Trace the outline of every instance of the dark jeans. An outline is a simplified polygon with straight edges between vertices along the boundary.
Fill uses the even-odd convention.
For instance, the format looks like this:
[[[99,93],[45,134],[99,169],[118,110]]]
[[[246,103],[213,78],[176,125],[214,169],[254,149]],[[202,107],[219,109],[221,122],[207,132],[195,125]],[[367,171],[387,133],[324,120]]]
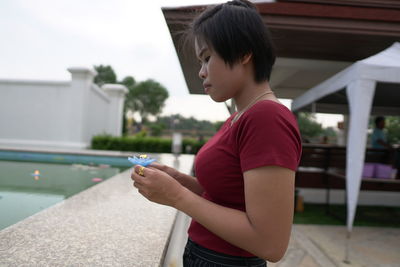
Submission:
[[[186,245],[183,257],[183,266],[186,267],[227,267],[231,266],[254,267],[266,267],[266,261],[260,258],[256,257],[245,257],[233,256],[224,254],[210,250],[199,245],[195,243],[189,239]]]

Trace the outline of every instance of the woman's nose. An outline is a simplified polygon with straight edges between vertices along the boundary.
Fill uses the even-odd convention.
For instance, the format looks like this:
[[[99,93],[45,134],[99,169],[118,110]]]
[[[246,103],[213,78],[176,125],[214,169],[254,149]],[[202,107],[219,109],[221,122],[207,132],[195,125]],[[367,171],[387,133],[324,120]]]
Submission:
[[[205,79],[207,74],[206,73],[206,69],[205,64],[202,64],[198,75],[199,75],[200,78],[204,80]]]

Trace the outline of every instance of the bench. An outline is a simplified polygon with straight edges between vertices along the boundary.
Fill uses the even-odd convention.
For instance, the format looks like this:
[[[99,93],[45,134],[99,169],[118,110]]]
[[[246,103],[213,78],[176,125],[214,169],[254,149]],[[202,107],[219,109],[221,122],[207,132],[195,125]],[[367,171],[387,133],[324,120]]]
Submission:
[[[326,189],[325,209],[327,214],[335,217],[344,222],[345,218],[333,212],[330,208],[330,189],[342,189],[346,190],[346,147],[342,147],[326,145],[319,145],[303,144],[303,151],[300,163],[296,175],[295,183],[296,191],[296,196],[295,200],[297,203],[297,192],[299,188],[303,188]],[[400,179],[389,179],[367,178],[362,178],[360,188],[360,190],[371,191],[400,191]],[[367,148],[365,156],[365,162],[373,162],[377,163],[390,164],[394,158],[394,151],[382,150]]]
[[[346,159],[346,147],[342,147],[327,145],[319,145],[303,144],[303,151],[300,163],[296,175],[296,180],[295,184],[296,188],[306,188],[335,189],[345,189],[346,187],[345,179]],[[400,180],[395,179],[362,178],[361,189],[362,190],[395,191],[400,191]],[[370,162],[388,164],[392,163],[394,156],[394,151],[368,148],[365,155],[365,162]]]

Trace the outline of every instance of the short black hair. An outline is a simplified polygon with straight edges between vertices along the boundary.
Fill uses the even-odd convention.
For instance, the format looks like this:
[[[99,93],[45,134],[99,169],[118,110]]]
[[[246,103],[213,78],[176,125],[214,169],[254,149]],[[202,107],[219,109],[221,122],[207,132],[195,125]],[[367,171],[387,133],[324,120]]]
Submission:
[[[227,3],[209,7],[198,16],[194,20],[189,30],[194,37],[206,43],[231,67],[245,56],[251,54],[252,58],[255,76],[254,79],[258,83],[269,80],[273,65],[275,61],[275,55],[272,43],[268,29],[264,23],[256,7],[251,2],[243,0],[234,0]]]
[[[381,121],[385,121],[385,117],[381,116],[379,116],[375,118],[375,125],[378,126],[378,125]]]

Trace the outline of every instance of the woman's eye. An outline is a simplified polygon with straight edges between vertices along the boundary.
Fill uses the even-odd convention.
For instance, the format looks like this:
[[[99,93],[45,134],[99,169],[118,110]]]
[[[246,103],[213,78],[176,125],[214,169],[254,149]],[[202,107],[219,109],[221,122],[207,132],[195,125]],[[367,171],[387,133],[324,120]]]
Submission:
[[[204,65],[203,64],[208,62],[210,60],[210,56],[208,56],[203,59],[199,59],[198,62],[200,65]]]

